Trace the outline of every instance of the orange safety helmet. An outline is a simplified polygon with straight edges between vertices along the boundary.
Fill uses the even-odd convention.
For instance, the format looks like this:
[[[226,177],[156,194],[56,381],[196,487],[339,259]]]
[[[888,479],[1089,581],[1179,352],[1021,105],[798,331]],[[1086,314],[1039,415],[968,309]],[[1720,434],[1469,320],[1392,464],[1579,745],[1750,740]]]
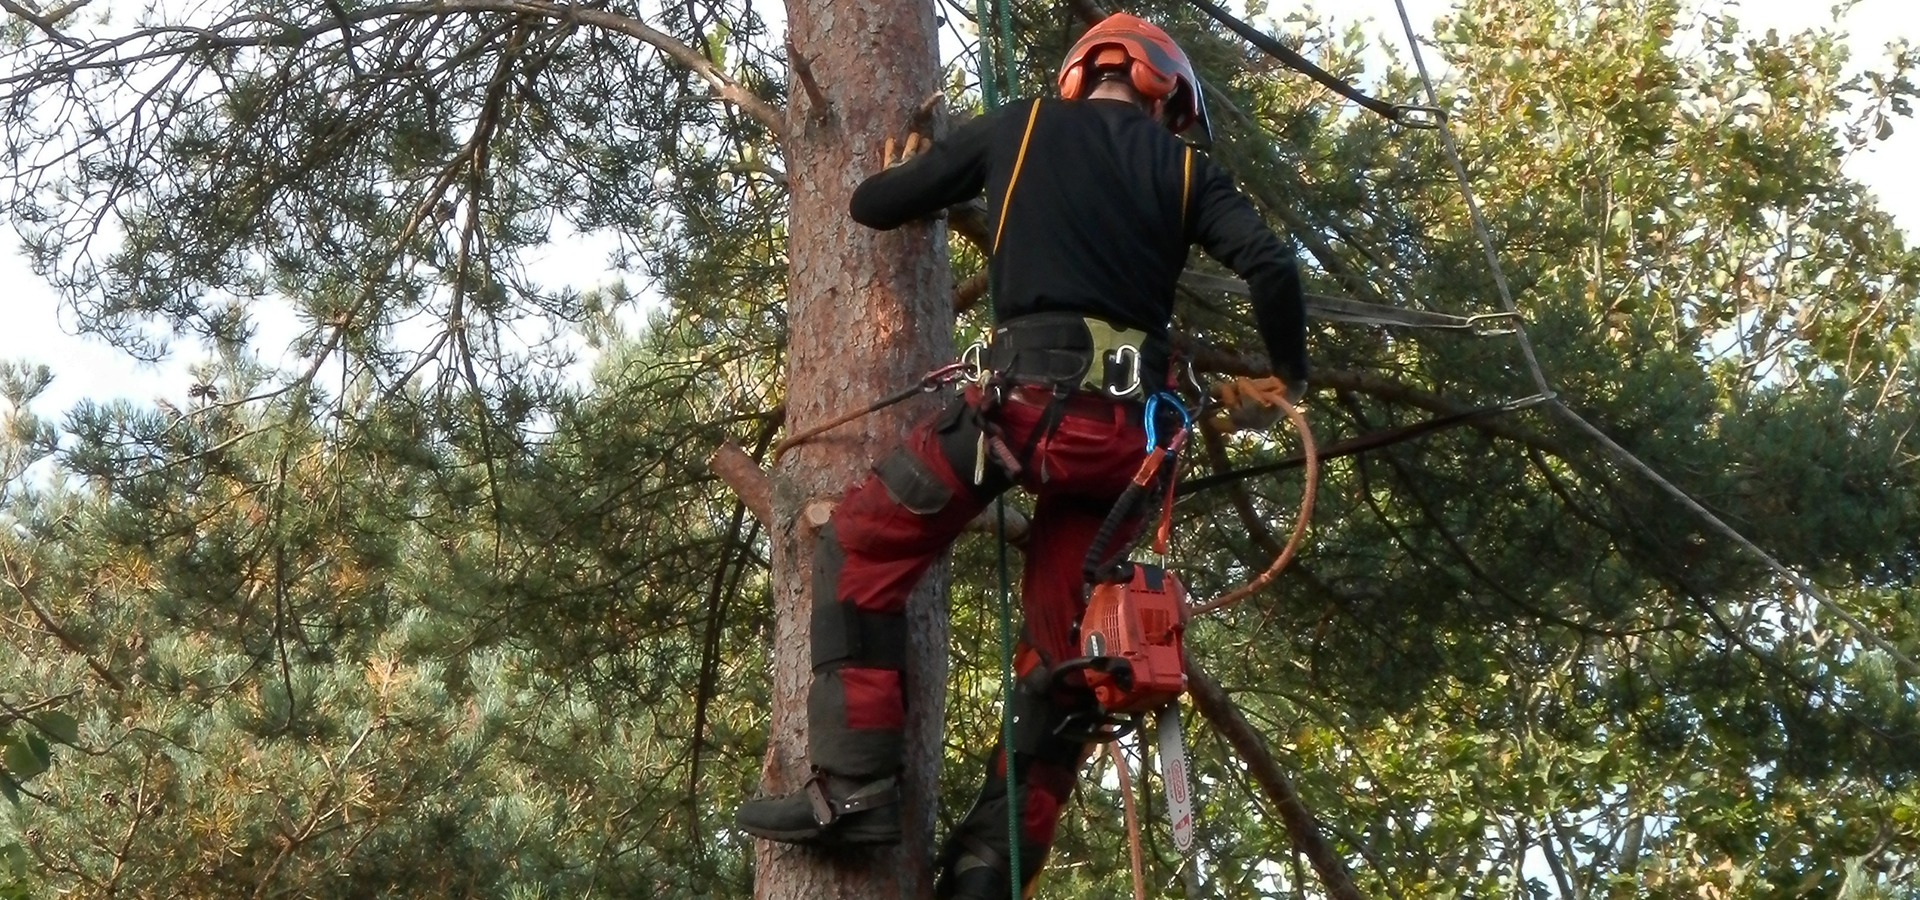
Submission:
[[[1069,51],[1057,78],[1060,95],[1067,99],[1081,99],[1090,94],[1099,80],[1092,73],[1106,69],[1126,69],[1132,87],[1149,101],[1164,101],[1163,122],[1177,135],[1198,124],[1203,144],[1211,137],[1199,81],[1185,53],[1162,28],[1127,13],[1114,13],[1088,30]]]

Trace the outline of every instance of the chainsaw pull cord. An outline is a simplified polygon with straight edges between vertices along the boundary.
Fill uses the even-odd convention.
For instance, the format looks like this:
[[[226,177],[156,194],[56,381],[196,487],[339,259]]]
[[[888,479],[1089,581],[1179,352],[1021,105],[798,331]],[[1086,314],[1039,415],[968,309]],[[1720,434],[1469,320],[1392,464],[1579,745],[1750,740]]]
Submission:
[[[1284,413],[1299,432],[1305,457],[1305,481],[1302,498],[1291,535],[1281,553],[1260,575],[1238,588],[1209,602],[1191,607],[1187,617],[1192,618],[1239,603],[1268,585],[1295,557],[1304,540],[1316,497],[1319,473],[1319,452],[1308,423],[1303,413],[1293,404],[1283,398],[1278,401]]]

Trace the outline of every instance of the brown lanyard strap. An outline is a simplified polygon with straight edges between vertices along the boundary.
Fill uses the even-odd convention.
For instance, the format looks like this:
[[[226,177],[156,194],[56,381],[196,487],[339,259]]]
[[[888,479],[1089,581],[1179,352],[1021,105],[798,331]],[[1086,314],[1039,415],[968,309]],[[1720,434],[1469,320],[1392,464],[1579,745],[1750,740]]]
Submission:
[[[1014,189],[1021,172],[1041,103],[1041,99],[1035,99],[1028,118],[1014,166],[1002,203],[991,248],[990,255],[996,255],[1001,242]]]

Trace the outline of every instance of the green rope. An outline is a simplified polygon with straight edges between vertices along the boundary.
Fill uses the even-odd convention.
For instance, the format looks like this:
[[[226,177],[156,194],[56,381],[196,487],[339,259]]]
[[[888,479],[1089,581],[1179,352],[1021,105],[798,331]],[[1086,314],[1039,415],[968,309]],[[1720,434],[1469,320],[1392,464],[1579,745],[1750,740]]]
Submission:
[[[976,0],[976,16],[980,35],[979,50],[979,73],[984,104],[989,113],[1000,105],[1002,90],[1010,100],[1018,81],[1013,46],[1010,3],[1005,0],[994,0],[992,7],[996,14],[990,14],[988,0]],[[998,25],[997,42],[990,30],[990,22]]]
[[[1006,529],[1006,508],[1003,498],[995,502],[998,507],[997,536],[999,540],[998,560],[999,584],[1000,637],[1002,646],[1002,663],[1003,717],[1001,743],[1008,802],[1009,876],[1012,897],[1021,897],[1019,823],[1021,806],[1014,760],[1014,725],[1013,702],[1015,686],[1011,598]]]
[[[1002,683],[1003,707],[1001,745],[1007,802],[1007,832],[1009,843],[1009,871],[1010,897],[1022,896],[1019,823],[1021,807],[1014,751],[1014,643],[1005,502],[997,500],[997,517],[1000,634],[1002,649]],[[1004,60],[1006,89],[1010,92],[1016,83],[1014,62],[1011,51],[1011,20],[1007,0],[996,0],[998,30],[998,53],[990,30],[988,0],[976,0],[976,18],[979,28],[979,73],[984,106],[989,113],[999,107],[1001,98],[997,75],[998,63]]]
[[[989,35],[989,15],[988,0],[976,0],[976,20],[980,34],[979,47],[979,74],[983,100],[986,109],[989,113],[999,106],[998,88],[996,82],[996,61]]]
[[[1008,0],[996,0],[999,30],[998,53],[1005,71],[1004,88],[1009,97],[1015,92],[1018,81],[1014,57],[1010,10],[1012,3]]]

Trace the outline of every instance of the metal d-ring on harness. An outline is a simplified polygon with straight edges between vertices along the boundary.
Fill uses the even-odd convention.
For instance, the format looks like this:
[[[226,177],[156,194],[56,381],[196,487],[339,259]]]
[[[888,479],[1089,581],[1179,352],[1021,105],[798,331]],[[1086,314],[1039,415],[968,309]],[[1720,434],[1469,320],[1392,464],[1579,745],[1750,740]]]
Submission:
[[[1103,387],[1110,396],[1116,398],[1125,398],[1133,395],[1141,390],[1141,352],[1137,345],[1125,344],[1116,348],[1114,352],[1116,359],[1126,373],[1127,380],[1120,385],[1110,385]]]

